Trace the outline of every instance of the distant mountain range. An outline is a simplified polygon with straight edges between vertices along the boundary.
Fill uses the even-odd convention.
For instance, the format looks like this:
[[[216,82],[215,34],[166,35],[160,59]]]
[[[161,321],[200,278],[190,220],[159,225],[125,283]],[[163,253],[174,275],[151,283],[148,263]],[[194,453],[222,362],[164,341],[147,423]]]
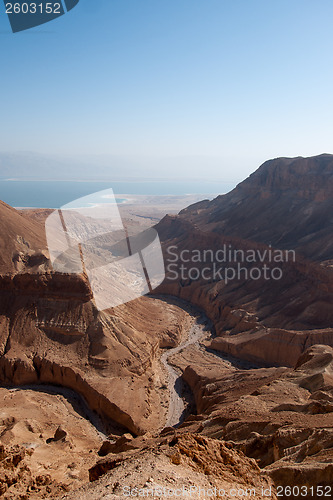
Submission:
[[[221,172],[217,180],[228,185],[235,185],[239,178],[233,174],[233,170],[229,164],[221,171],[221,159],[213,157],[199,156],[179,156],[161,157],[130,155],[105,155],[101,154],[91,155],[49,155],[32,152],[0,152],[0,179],[10,178],[28,180],[111,180],[115,181],[128,179],[141,181],[150,180],[161,180],[165,179],[170,181],[205,180],[208,170],[210,174],[210,179],[214,178],[214,172]]]
[[[138,176],[137,168],[129,158],[95,156],[87,157],[65,157],[53,155],[47,155],[30,152],[8,153],[2,152],[0,155],[0,178],[10,178],[28,180],[90,180],[119,179]]]

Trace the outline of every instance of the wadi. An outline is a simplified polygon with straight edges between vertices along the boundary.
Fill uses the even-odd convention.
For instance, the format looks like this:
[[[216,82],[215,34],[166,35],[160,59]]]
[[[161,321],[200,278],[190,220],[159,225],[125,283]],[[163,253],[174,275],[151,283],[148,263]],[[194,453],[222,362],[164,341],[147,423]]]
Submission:
[[[18,210],[0,202],[0,496],[6,499],[98,499],[182,492],[196,499],[207,498],[211,491],[216,498],[240,498],[251,495],[263,499],[332,496],[333,453],[333,155],[325,154],[309,158],[279,158],[267,161],[229,193],[191,205],[176,215],[166,215],[154,226],[161,240],[166,272],[165,280],[148,295],[110,309],[98,310],[87,275],[54,271],[45,235],[45,221],[50,209]],[[229,269],[227,276],[207,272],[216,264]],[[134,221],[123,212],[123,224],[131,235]],[[280,273],[268,274],[277,267]]]

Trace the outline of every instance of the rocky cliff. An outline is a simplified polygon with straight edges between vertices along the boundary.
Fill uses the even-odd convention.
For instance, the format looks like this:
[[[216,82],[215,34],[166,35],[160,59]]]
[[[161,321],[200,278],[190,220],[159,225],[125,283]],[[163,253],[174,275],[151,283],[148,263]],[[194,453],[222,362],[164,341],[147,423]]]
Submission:
[[[333,155],[325,154],[308,158],[279,158],[267,161],[256,171],[229,193],[218,197],[210,202],[205,201],[189,207],[180,213],[180,217],[192,222],[205,231],[241,238],[268,244],[278,248],[293,249],[313,260],[321,261],[333,259],[333,244],[331,236],[333,228]]]
[[[41,223],[44,216],[31,218],[1,204],[3,231],[0,247],[3,253],[0,281],[0,382],[9,387],[59,386],[74,390],[100,418],[109,436],[98,453],[106,456],[90,468],[91,481],[112,470],[96,484],[63,498],[97,498],[111,487],[114,499],[120,493],[119,485],[131,470],[128,486],[140,482],[144,489],[159,480],[163,485],[179,480],[184,486],[191,485],[187,477],[206,487],[217,485],[228,488],[245,486],[268,487],[278,485],[326,484],[331,473],[332,441],[333,278],[332,269],[332,155],[323,155],[314,158],[278,159],[267,162],[229,194],[191,206],[174,217],[165,217],[157,226],[163,245],[168,277],[156,292],[170,294],[188,301],[204,310],[216,329],[203,341],[180,351],[170,359],[192,391],[197,411],[178,428],[160,431],[166,416],[166,381],[159,366],[158,348],[175,346],[188,330],[189,316],[169,300],[146,297],[101,313],[96,309],[86,276],[55,273],[49,267]],[[2,420],[7,438],[22,431],[22,425],[14,425],[10,415]],[[33,473],[26,483],[44,493],[49,485],[54,494],[59,491],[60,484],[39,485]],[[5,446],[1,452],[5,460],[16,450]],[[44,450],[44,437],[33,437]],[[13,464],[13,477],[19,477],[17,467]],[[236,258],[230,258],[229,250],[238,252]],[[222,274],[213,270],[214,264],[222,268]],[[91,458],[84,456],[85,464],[92,463]],[[150,465],[142,470],[143,459]],[[20,461],[27,470],[24,455]]]
[[[165,217],[157,226],[163,245],[167,269],[167,278],[158,290],[181,297],[201,307],[214,322],[217,336],[210,347],[261,364],[293,366],[304,349],[317,343],[332,345],[333,309],[333,271],[329,260],[333,258],[332,234],[333,224],[332,213],[333,155],[322,155],[314,158],[277,159],[266,162],[251,176],[226,195],[194,205],[180,212],[179,216]]]
[[[204,435],[224,441],[235,450],[241,451],[247,456],[256,460],[260,467],[264,471],[273,479],[276,486],[286,487],[290,485],[307,488],[306,498],[311,498],[311,487],[331,486],[333,431],[333,348],[323,345],[317,345],[309,348],[302,354],[294,368],[256,368],[231,357],[221,357],[198,346],[173,356],[173,364],[184,370],[184,377],[195,394],[198,415],[191,417],[178,429],[187,432],[199,432]],[[288,498],[288,494],[279,494],[284,498]]]
[[[162,383],[154,372],[157,351],[160,345],[172,345],[176,343],[186,322],[186,314],[176,307],[157,300],[143,298],[128,305],[120,306],[116,311],[98,312],[91,300],[90,290],[83,277],[72,275],[59,275],[51,273],[38,276],[29,274],[6,277],[1,281],[0,336],[0,382],[7,385],[48,384],[70,388],[84,397],[90,408],[100,415],[106,425],[128,429],[136,434],[159,427],[164,418],[164,411],[159,390]],[[151,316],[156,320],[151,324]]]
[[[46,249],[47,247],[43,225],[27,217],[13,208],[1,201],[0,202],[0,274],[22,271],[27,268],[34,272],[38,269],[45,270],[49,268]]]

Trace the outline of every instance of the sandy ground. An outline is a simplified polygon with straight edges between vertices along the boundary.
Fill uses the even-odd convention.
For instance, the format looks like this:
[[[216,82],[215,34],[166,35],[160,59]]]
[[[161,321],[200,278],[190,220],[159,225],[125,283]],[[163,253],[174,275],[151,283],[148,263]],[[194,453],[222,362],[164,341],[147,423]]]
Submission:
[[[14,389],[0,388],[0,443],[8,452],[9,458],[19,450],[23,458],[19,465],[13,468],[6,461],[1,463],[0,482],[8,483],[8,473],[13,474],[13,487],[5,494],[5,498],[18,498],[30,491],[29,498],[43,498],[43,494],[54,493],[68,489],[73,489],[88,480],[88,469],[96,462],[97,452],[101,445],[103,438],[96,428],[86,417],[76,395],[71,391],[63,389],[58,394],[49,392],[46,387],[40,387],[38,391],[30,389]],[[63,439],[53,440],[59,426],[63,432]]]
[[[138,195],[118,194],[117,198],[123,200],[118,206],[121,217],[129,232],[137,232],[137,228],[146,229],[156,224],[167,214],[176,214],[180,211],[188,206],[204,199],[213,199],[215,195],[196,194],[194,195],[167,195],[163,196],[147,195]],[[53,210],[46,208],[27,208],[17,207],[20,212],[38,221],[43,222],[46,218]]]
[[[155,224],[167,214],[176,214],[180,211],[188,206],[204,199],[213,199],[214,195],[207,195],[203,194],[195,195],[169,195],[165,196],[143,195],[119,195],[119,198],[126,200],[118,206],[123,219],[130,220],[134,220],[142,224],[146,224],[149,226]]]

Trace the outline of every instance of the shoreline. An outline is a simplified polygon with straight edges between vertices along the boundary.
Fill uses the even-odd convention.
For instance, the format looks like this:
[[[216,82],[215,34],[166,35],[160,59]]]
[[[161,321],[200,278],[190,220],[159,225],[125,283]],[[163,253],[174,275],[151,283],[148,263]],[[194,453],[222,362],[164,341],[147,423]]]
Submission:
[[[135,206],[158,207],[162,208],[166,206],[170,209],[174,207],[175,210],[180,210],[194,203],[208,199],[211,200],[220,194],[208,194],[204,193],[200,194],[186,194],[182,195],[174,194],[161,195],[143,194],[129,194],[125,193],[115,194],[115,198],[118,206],[122,206],[135,207]],[[13,206],[17,210],[56,210],[61,207],[49,207],[27,206]],[[106,205],[110,203],[100,203],[99,201],[98,205]]]

